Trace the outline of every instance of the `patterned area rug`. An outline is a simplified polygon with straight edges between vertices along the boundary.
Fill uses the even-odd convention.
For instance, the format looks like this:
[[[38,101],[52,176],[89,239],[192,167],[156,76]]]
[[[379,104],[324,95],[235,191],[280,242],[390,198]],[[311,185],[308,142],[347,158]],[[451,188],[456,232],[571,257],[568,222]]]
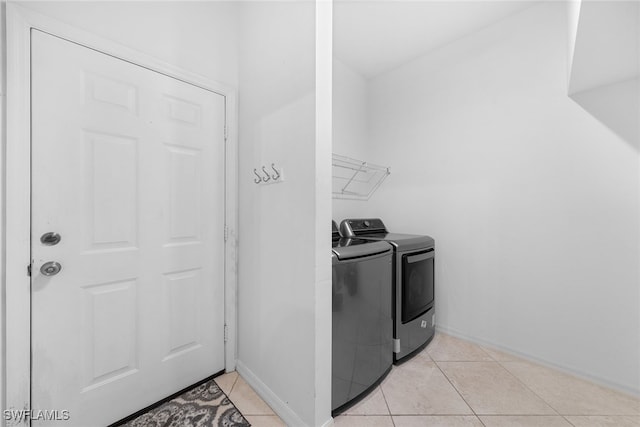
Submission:
[[[250,423],[246,420],[229,399],[212,379],[187,391],[176,398],[161,405],[120,426],[125,427],[241,427],[250,426]]]

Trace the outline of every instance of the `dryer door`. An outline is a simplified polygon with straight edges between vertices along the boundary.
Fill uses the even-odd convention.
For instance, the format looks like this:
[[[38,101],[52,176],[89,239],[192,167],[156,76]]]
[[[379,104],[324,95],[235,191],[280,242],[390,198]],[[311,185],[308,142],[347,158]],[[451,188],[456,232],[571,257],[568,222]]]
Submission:
[[[407,323],[423,314],[433,306],[434,300],[434,249],[429,249],[425,251],[402,255],[402,273],[401,277],[402,285],[402,305],[401,320],[403,324]]]

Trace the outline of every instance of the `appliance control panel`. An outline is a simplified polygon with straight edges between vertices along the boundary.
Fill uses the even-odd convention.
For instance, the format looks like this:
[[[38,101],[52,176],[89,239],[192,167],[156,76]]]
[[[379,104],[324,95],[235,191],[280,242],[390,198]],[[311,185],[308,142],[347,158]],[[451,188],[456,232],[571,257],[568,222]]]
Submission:
[[[370,219],[349,219],[343,220],[340,226],[342,235],[345,236],[352,236],[365,234],[387,232],[386,228],[380,218],[372,218]]]

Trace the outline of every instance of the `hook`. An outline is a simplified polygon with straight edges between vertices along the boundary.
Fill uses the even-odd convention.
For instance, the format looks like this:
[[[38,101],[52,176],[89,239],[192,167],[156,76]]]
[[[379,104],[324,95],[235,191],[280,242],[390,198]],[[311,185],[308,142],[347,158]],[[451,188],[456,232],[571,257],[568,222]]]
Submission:
[[[257,179],[254,179],[254,183],[259,184],[262,180],[262,178],[258,173],[256,168],[254,168],[254,174],[256,175]]]
[[[262,181],[266,183],[267,182],[271,179],[271,177],[267,171],[266,172],[265,166],[262,166],[262,171],[263,171],[265,175],[266,176],[262,178]]]
[[[274,163],[272,163],[271,166],[274,171],[275,171],[276,175],[272,175],[272,177],[275,181],[276,180],[280,178],[280,174],[278,170],[275,167]]]

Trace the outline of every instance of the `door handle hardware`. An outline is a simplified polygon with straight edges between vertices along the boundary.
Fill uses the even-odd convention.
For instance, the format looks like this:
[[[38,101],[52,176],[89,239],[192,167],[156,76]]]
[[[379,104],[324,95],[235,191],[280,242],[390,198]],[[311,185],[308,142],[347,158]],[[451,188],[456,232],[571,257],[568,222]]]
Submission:
[[[61,271],[62,267],[60,263],[53,261],[49,261],[42,265],[40,269],[41,274],[45,276],[53,276],[57,274]]]
[[[52,232],[48,232],[44,234],[43,234],[40,239],[41,243],[46,246],[51,246],[56,245],[60,242],[61,238],[61,237],[58,233]]]

